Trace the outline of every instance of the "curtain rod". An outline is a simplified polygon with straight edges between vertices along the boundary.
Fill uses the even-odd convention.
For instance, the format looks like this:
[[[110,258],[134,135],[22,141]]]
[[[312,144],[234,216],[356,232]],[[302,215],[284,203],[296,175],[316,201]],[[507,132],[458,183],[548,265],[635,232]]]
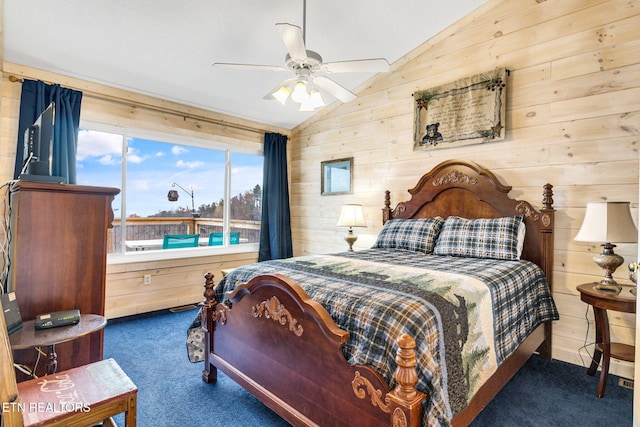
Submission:
[[[83,93],[92,98],[111,102],[134,107],[141,108],[162,113],[166,113],[186,119],[189,118],[217,125],[251,132],[259,134],[263,134],[267,132],[267,130],[261,130],[248,126],[241,125],[214,119],[205,116],[182,113],[173,109],[165,108],[137,101],[129,101],[121,99],[117,97],[101,94],[89,91],[83,91]],[[23,83],[24,79],[12,75],[8,75],[8,80],[13,83]],[[40,80],[48,84],[56,84],[54,83],[48,82]]]

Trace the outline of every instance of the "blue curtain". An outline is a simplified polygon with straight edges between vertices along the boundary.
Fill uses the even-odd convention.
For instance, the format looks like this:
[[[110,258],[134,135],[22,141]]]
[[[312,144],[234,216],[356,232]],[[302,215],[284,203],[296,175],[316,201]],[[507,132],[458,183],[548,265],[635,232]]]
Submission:
[[[264,143],[264,158],[262,208],[259,254],[259,261],[288,258],[293,256],[290,220],[290,214],[286,148],[287,142],[287,137],[276,133],[266,133]]]
[[[51,102],[55,102],[55,121],[53,141],[52,166],[52,175],[65,177],[70,184],[76,184],[76,155],[82,93],[56,84],[49,85],[41,81],[24,80],[22,87],[16,156],[14,176],[17,179],[23,165],[23,143],[25,130],[32,124]]]

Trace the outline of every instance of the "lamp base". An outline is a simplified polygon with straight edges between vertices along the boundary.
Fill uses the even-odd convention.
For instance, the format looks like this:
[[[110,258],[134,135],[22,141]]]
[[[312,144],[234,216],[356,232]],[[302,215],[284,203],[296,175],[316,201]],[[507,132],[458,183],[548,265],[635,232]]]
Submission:
[[[344,239],[348,243],[350,252],[353,252],[353,248],[352,247],[356,240],[357,240],[357,236],[355,235],[351,229],[350,229],[347,235]]]
[[[595,289],[603,291],[618,293],[620,293],[622,289],[621,284],[620,286],[617,282],[611,283],[607,282],[604,280],[596,284]]]
[[[600,246],[603,246],[603,252],[593,257],[593,261],[605,272],[605,277],[596,285],[596,289],[614,292],[620,292],[622,288],[613,278],[612,275],[619,266],[623,264],[624,260],[622,256],[618,255],[613,252],[614,245],[610,243],[606,243]]]

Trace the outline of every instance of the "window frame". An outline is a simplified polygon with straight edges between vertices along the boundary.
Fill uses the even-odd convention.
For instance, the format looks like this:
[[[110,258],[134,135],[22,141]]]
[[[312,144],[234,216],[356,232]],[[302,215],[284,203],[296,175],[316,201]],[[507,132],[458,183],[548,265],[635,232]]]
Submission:
[[[80,129],[117,134],[123,136],[122,145],[121,184],[125,186],[127,175],[127,139],[132,138],[151,140],[160,143],[175,144],[221,151],[225,151],[225,170],[223,224],[225,236],[224,244],[220,246],[206,246],[195,248],[186,248],[162,250],[134,251],[126,251],[125,240],[121,238],[121,251],[107,254],[107,264],[121,264],[146,261],[156,261],[225,254],[255,252],[259,251],[259,243],[247,243],[239,245],[228,245],[229,239],[230,213],[231,181],[232,157],[234,152],[265,157],[263,147],[255,148],[186,136],[108,124],[86,120],[80,120]],[[126,188],[120,188],[121,194],[120,212],[121,230],[126,230]]]

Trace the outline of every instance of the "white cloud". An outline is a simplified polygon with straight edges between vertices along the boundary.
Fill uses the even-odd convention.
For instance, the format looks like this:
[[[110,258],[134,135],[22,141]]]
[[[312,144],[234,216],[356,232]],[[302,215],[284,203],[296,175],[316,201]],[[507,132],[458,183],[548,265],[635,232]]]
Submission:
[[[176,155],[180,155],[181,154],[190,151],[185,148],[186,147],[180,146],[173,146],[171,150],[172,154]]]
[[[110,153],[99,158],[98,162],[103,165],[117,165],[121,164],[119,159],[115,159]]]
[[[127,162],[132,163],[138,164],[143,162],[144,160],[144,158],[136,154],[131,153],[127,155]]]
[[[122,150],[122,137],[119,135],[94,131],[80,130],[79,135],[77,154],[77,160],[81,161],[90,157],[96,157],[112,156],[120,157]]]
[[[182,168],[193,169],[200,167],[204,165],[204,162],[200,161],[194,161],[186,162],[182,160],[178,160],[176,163],[176,167]]]

